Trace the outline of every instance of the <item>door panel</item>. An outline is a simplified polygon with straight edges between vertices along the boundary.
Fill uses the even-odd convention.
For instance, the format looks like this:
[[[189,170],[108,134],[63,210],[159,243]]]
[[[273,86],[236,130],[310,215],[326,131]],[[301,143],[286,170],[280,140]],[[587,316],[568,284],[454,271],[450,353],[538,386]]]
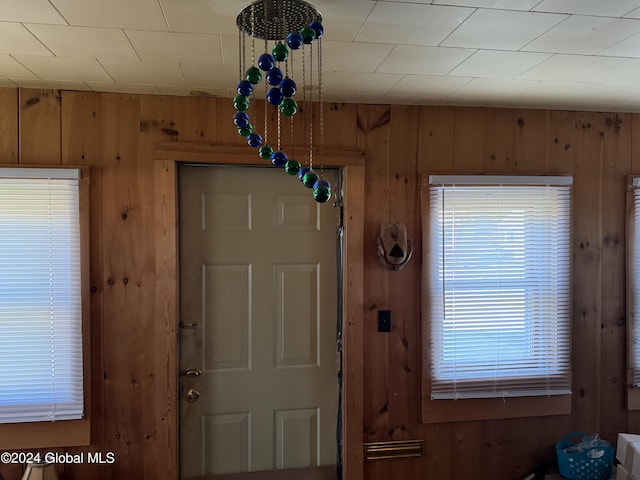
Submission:
[[[268,479],[272,470],[295,469],[299,478],[335,478],[337,401],[336,306],[337,281],[335,239],[337,212],[330,204],[318,204],[313,199],[310,190],[280,169],[241,167],[208,167],[188,166],[180,169],[181,311],[182,322],[196,326],[181,330],[181,368],[192,374],[181,377],[181,470],[183,479],[225,477],[251,472],[251,479]],[[201,394],[195,402],[186,401],[185,397],[191,389]],[[324,175],[333,185],[337,184],[336,173],[328,170]]]

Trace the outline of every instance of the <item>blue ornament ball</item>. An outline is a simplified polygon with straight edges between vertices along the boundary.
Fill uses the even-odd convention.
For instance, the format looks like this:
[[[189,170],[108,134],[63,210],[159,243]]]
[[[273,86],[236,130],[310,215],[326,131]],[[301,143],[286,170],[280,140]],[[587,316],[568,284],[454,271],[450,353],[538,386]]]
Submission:
[[[249,116],[246,112],[242,111],[237,111],[233,116],[233,120],[234,124],[238,127],[242,127],[246,126],[249,122]]]
[[[275,67],[273,68],[267,72],[266,76],[266,80],[268,84],[273,86],[277,86],[281,83],[283,78],[283,74],[281,70],[279,68]]]
[[[273,165],[276,167],[284,167],[288,160],[288,157],[284,152],[280,151],[276,151],[273,155],[271,160]]]
[[[265,72],[271,70],[275,65],[275,60],[274,58],[271,54],[265,53],[261,55],[260,55],[258,59],[258,67]]]
[[[302,181],[303,176],[308,172],[310,171],[310,167],[306,166],[303,166],[298,173],[298,178]]]
[[[284,96],[279,87],[273,87],[268,90],[266,95],[267,101],[271,104],[275,106],[279,106],[282,102],[284,100]]]
[[[280,84],[280,88],[282,92],[283,96],[288,98],[294,96],[297,90],[297,86],[294,80],[288,77],[285,77]]]
[[[287,44],[291,49],[296,50],[301,48],[303,44],[303,36],[299,33],[301,32],[295,31],[297,32],[293,32],[288,35],[286,40]]]
[[[315,32],[316,36],[316,40],[317,39],[321,38],[324,32],[324,29],[323,24],[317,21],[312,21],[309,25]]]
[[[247,138],[247,142],[249,146],[256,148],[260,146],[261,145],[263,140],[261,135],[257,133],[251,133]]]
[[[245,96],[247,97],[251,95],[253,91],[253,84],[247,80],[242,80],[238,82],[237,87],[237,91],[239,95]]]

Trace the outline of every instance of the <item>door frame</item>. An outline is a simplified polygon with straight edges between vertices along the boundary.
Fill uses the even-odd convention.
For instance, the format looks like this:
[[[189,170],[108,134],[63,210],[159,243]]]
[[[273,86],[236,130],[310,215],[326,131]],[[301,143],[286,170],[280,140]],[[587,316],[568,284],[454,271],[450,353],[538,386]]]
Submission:
[[[158,382],[156,396],[163,399],[161,421],[166,427],[157,433],[164,437],[161,442],[167,445],[166,469],[168,480],[178,480],[179,470],[178,418],[179,414],[178,366],[179,280],[178,207],[178,165],[183,162],[214,165],[242,165],[265,166],[257,162],[255,152],[243,145],[226,145],[198,142],[170,142],[162,141],[155,144],[154,183],[154,195],[155,283],[155,317],[158,324],[154,340],[156,362],[167,366],[167,375],[164,381]],[[325,146],[326,166],[342,168],[344,193],[343,202],[344,233],[343,254],[343,323],[342,327],[343,363],[342,435],[343,439],[343,479],[363,480],[363,407],[364,363],[363,340],[364,299],[364,193],[365,165],[364,152],[357,149],[332,148]]]

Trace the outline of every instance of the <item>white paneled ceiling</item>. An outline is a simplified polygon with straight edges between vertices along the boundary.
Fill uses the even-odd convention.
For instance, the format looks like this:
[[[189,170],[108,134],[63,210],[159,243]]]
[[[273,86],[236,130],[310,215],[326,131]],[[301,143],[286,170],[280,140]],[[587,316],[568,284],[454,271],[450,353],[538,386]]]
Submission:
[[[431,104],[575,109],[586,110],[640,111],[640,0],[314,0],[310,1],[323,15],[323,89],[325,101],[370,103]],[[0,0],[0,85],[112,92],[233,97],[239,74],[239,43],[235,20],[249,0]],[[264,44],[258,40],[256,47],[263,50]]]

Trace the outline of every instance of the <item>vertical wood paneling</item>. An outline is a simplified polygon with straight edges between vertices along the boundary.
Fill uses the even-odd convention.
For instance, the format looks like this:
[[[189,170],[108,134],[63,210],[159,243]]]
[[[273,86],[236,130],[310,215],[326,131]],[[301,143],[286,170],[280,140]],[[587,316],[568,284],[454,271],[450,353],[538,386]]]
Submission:
[[[419,146],[420,172],[426,174],[431,174],[445,172],[452,172],[454,164],[454,154],[455,150],[454,131],[456,110],[451,107],[420,107],[420,123],[421,127],[420,131]]]
[[[547,117],[546,112],[541,110],[514,110],[513,112],[515,125],[513,150],[514,154],[514,164],[515,170],[519,172],[545,173],[545,165],[546,129]]]
[[[485,151],[485,129],[486,109],[478,108],[461,108],[455,110],[454,134],[453,143],[454,152],[453,167],[452,171],[463,174],[479,173],[483,167]]]
[[[13,163],[18,163],[19,157],[18,137],[19,131],[18,98],[18,89],[10,88],[0,89],[0,163],[12,164]]]
[[[587,121],[577,126],[576,116],[575,112],[556,111],[548,111],[547,118],[545,172],[549,174],[570,173],[574,171],[576,159],[576,137],[579,133],[591,128],[591,124]]]
[[[389,377],[389,439],[403,440],[416,438],[420,431],[420,399],[413,392],[420,391],[421,329],[420,320],[421,240],[420,209],[416,208],[420,197],[420,179],[416,172],[419,164],[418,153],[419,113],[415,108],[403,106],[391,106],[390,138],[390,150],[392,158],[402,158],[403,162],[391,161],[389,187],[393,196],[391,219],[396,215],[397,221],[403,222],[407,229],[408,237],[416,248],[412,259],[402,270],[389,272],[388,305],[392,315],[392,331],[389,339],[389,361],[388,370],[395,373]]]
[[[155,473],[146,471],[161,454],[154,448],[155,402],[153,350],[148,343],[154,338],[154,319],[144,317],[145,308],[141,303],[144,289],[153,287],[143,283],[143,244],[140,175],[140,109],[138,97],[123,95],[103,95],[102,100],[102,114],[105,122],[103,130],[103,239],[105,343],[118,348],[105,349],[105,433],[107,444],[122,461],[113,465],[113,476],[135,476],[144,478]],[[127,419],[136,418],[135,423]]]
[[[584,113],[577,116],[577,129],[575,137],[574,204],[574,225],[573,320],[573,334],[572,353],[573,365],[578,366],[573,370],[572,429],[587,432],[597,432],[600,426],[600,418],[601,332],[601,311],[602,213],[602,115],[595,113]],[[574,145],[569,144],[569,148],[563,147],[566,151],[574,149]]]
[[[485,124],[485,156],[483,173],[497,173],[501,174],[518,171],[516,163],[514,159],[514,147],[513,143],[515,122],[513,110],[509,109],[487,109]]]
[[[19,139],[20,163],[41,164],[59,164],[61,160],[61,120],[60,91],[54,90],[19,89],[19,108],[20,134]]]
[[[364,257],[364,305],[365,309],[364,324],[364,352],[376,352],[376,355],[365,354],[364,384],[372,387],[364,399],[364,435],[365,441],[378,441],[387,439],[389,424],[389,408],[388,335],[377,331],[377,312],[388,308],[388,275],[379,262],[376,252],[376,240],[379,234],[381,222],[384,218],[389,184],[389,162],[390,108],[383,106],[360,106],[358,110],[358,141],[365,145],[366,172],[365,176]]]
[[[602,356],[601,402],[600,409],[601,422],[599,430],[602,437],[615,444],[617,433],[626,429],[627,423],[627,416],[624,411],[625,399],[626,338],[625,269],[625,248],[626,176],[631,170],[631,161],[632,123],[630,114],[605,114],[604,119],[603,159],[602,248],[601,330]]]

